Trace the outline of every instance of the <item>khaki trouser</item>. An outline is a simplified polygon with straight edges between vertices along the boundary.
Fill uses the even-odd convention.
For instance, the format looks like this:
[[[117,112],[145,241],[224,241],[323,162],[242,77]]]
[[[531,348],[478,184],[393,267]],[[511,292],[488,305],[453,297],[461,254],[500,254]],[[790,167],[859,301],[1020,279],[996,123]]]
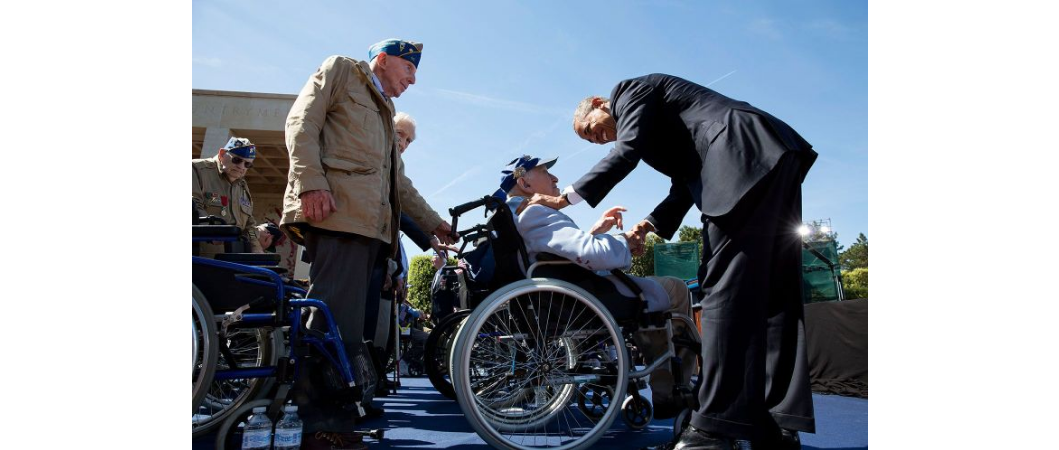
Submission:
[[[676,382],[671,371],[671,365],[668,361],[650,374],[650,382],[655,418],[673,418],[686,406],[683,400],[672,390]],[[666,291],[670,300],[670,305],[666,312],[691,318],[691,298],[690,293],[684,281],[674,277],[653,277],[648,277],[661,284]],[[649,364],[668,349],[665,330],[641,331],[634,334],[633,339]],[[690,381],[697,367],[697,352],[693,349],[685,347],[676,347],[676,356],[682,360],[682,372],[679,382],[691,388]],[[674,337],[683,336],[694,342],[700,342],[698,330],[690,329],[684,321],[674,320],[672,324]]]

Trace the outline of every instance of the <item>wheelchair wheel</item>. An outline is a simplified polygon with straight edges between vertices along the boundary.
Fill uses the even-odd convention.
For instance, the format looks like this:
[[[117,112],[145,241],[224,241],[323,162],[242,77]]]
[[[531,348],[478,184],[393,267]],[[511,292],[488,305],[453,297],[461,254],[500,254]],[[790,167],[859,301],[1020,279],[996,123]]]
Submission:
[[[211,432],[229,415],[239,406],[247,401],[254,400],[268,393],[275,381],[273,377],[213,381],[203,401],[193,417],[193,437]],[[222,345],[226,345],[240,368],[275,366],[282,351],[283,343],[282,330],[257,328],[253,329],[237,329],[229,332]],[[219,370],[230,369],[227,359],[222,356],[218,358],[216,366]]]
[[[218,353],[218,345],[215,319],[211,308],[204,295],[193,285],[193,400],[193,415],[206,395],[209,387],[213,380],[213,375],[215,371]]]
[[[674,435],[674,439],[679,439],[679,437],[683,432],[684,429],[690,424],[691,416],[691,409],[683,409],[676,417],[674,422],[673,431]]]
[[[609,405],[613,400],[613,395],[612,391],[605,387],[586,385],[581,386],[578,395],[578,407],[585,416],[594,421],[597,421],[602,418]]]
[[[431,331],[424,345],[424,369],[431,383],[437,391],[447,398],[455,400],[456,396],[449,375],[449,357],[455,337],[462,323],[470,314],[470,310],[456,311],[444,319]]]
[[[555,448],[562,449],[577,449],[589,447],[600,438],[617,417],[620,407],[616,402],[601,402],[601,410],[593,418],[580,407],[582,387],[596,388],[623,399],[627,386],[628,358],[622,333],[614,319],[600,302],[582,289],[566,282],[548,279],[520,280],[493,293],[474,310],[458,333],[451,356],[450,368],[457,398],[462,411],[478,434],[494,448],[513,449]]]
[[[638,393],[634,393],[626,398],[623,402],[622,407],[622,417],[627,426],[635,430],[641,430],[647,427],[653,419],[653,407],[647,398]]]

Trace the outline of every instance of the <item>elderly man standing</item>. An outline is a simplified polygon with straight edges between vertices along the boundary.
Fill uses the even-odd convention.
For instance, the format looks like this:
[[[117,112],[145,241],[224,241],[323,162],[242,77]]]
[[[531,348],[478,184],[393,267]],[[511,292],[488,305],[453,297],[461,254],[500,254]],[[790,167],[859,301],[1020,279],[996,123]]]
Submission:
[[[232,137],[216,156],[204,159],[193,159],[193,202],[199,216],[212,215],[224,219],[228,224],[236,226],[242,231],[242,240],[252,253],[263,253],[257,233],[256,222],[253,216],[253,203],[247,183],[244,178],[247,172],[253,165],[256,154],[256,147],[246,138]],[[198,255],[210,257],[225,251],[222,244],[196,243]]]
[[[398,290],[403,297],[406,290],[407,260],[400,236],[398,236],[399,257],[395,263],[386,255],[380,254],[376,261],[372,275],[365,312],[365,338],[372,341],[374,349],[373,356],[377,372],[384,372],[387,359],[392,350],[393,303]],[[403,170],[403,155],[405,151],[416,136],[416,122],[410,115],[404,112],[397,112],[393,117],[396,143],[399,153],[402,157],[398,158],[399,167]],[[425,251],[433,247],[437,252],[445,249],[436,237],[424,233],[406,213],[402,212],[398,229],[410,238],[421,250]],[[396,387],[396,383],[385,379],[378,383],[375,396],[386,396],[390,390]]]
[[[333,313],[357,376],[357,393],[361,398],[352,414],[334,406],[332,393],[322,391],[319,384],[300,376],[293,395],[304,421],[305,435],[335,442],[348,440],[355,420],[379,416],[382,412],[370,405],[377,377],[363,342],[364,312],[370,275],[379,252],[396,257],[398,223],[402,208],[424,230],[431,230],[442,242],[451,243],[449,224],[433,211],[405,176],[399,158],[393,125],[394,105],[392,100],[414,84],[423,44],[390,38],[370,46],[366,62],[338,55],[327,58],[305,84],[286,119],[286,141],[291,161],[281,227],[296,242],[303,245],[311,263],[309,297],[324,301]],[[309,326],[319,330],[323,318],[312,316]]]

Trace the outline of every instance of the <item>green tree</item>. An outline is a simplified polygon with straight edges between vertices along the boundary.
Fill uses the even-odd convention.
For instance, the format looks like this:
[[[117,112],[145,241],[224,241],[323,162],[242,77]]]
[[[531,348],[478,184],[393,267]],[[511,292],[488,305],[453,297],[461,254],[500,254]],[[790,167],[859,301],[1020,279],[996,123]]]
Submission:
[[[678,242],[702,242],[702,228],[683,225],[678,231]]]
[[[868,240],[864,234],[860,233],[855,243],[850,246],[848,250],[842,251],[839,255],[839,262],[844,270],[851,271],[860,268],[868,269]]]
[[[654,275],[654,245],[666,242],[662,238],[652,233],[649,233],[645,245],[645,251],[643,255],[639,256],[633,256],[632,261],[632,267],[629,273],[637,276],[644,277]]]
[[[419,255],[412,258],[409,263],[409,274],[407,280],[409,285],[407,298],[413,307],[422,311],[430,311],[431,300],[430,286],[436,271],[431,262],[431,256],[425,255]]]
[[[845,298],[850,299],[868,298],[868,268],[857,268],[850,271],[844,272],[842,276],[843,287]]]
[[[695,227],[684,225],[678,231],[678,242],[696,242],[698,245],[698,252],[701,258],[703,250],[702,231],[702,227]]]
[[[412,258],[409,264],[409,274],[407,280],[409,284],[408,293],[408,299],[414,308],[424,311],[430,311],[431,303],[431,286],[434,276],[437,271],[433,266],[432,261],[432,257],[428,255],[419,255]],[[449,258],[447,264],[450,265],[455,265],[457,261],[453,258]]]

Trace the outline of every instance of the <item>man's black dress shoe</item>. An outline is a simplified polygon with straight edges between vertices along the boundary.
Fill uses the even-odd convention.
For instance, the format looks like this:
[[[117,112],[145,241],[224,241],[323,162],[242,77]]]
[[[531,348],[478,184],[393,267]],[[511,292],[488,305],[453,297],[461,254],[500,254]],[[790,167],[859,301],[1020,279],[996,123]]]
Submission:
[[[781,429],[779,435],[775,436],[771,439],[757,440],[751,441],[751,448],[755,450],[800,450],[801,446],[798,432],[793,430]]]
[[[677,441],[664,444],[659,446],[646,448],[645,450],[735,450],[737,448],[733,439],[719,435],[705,432],[688,425],[679,437]]]

